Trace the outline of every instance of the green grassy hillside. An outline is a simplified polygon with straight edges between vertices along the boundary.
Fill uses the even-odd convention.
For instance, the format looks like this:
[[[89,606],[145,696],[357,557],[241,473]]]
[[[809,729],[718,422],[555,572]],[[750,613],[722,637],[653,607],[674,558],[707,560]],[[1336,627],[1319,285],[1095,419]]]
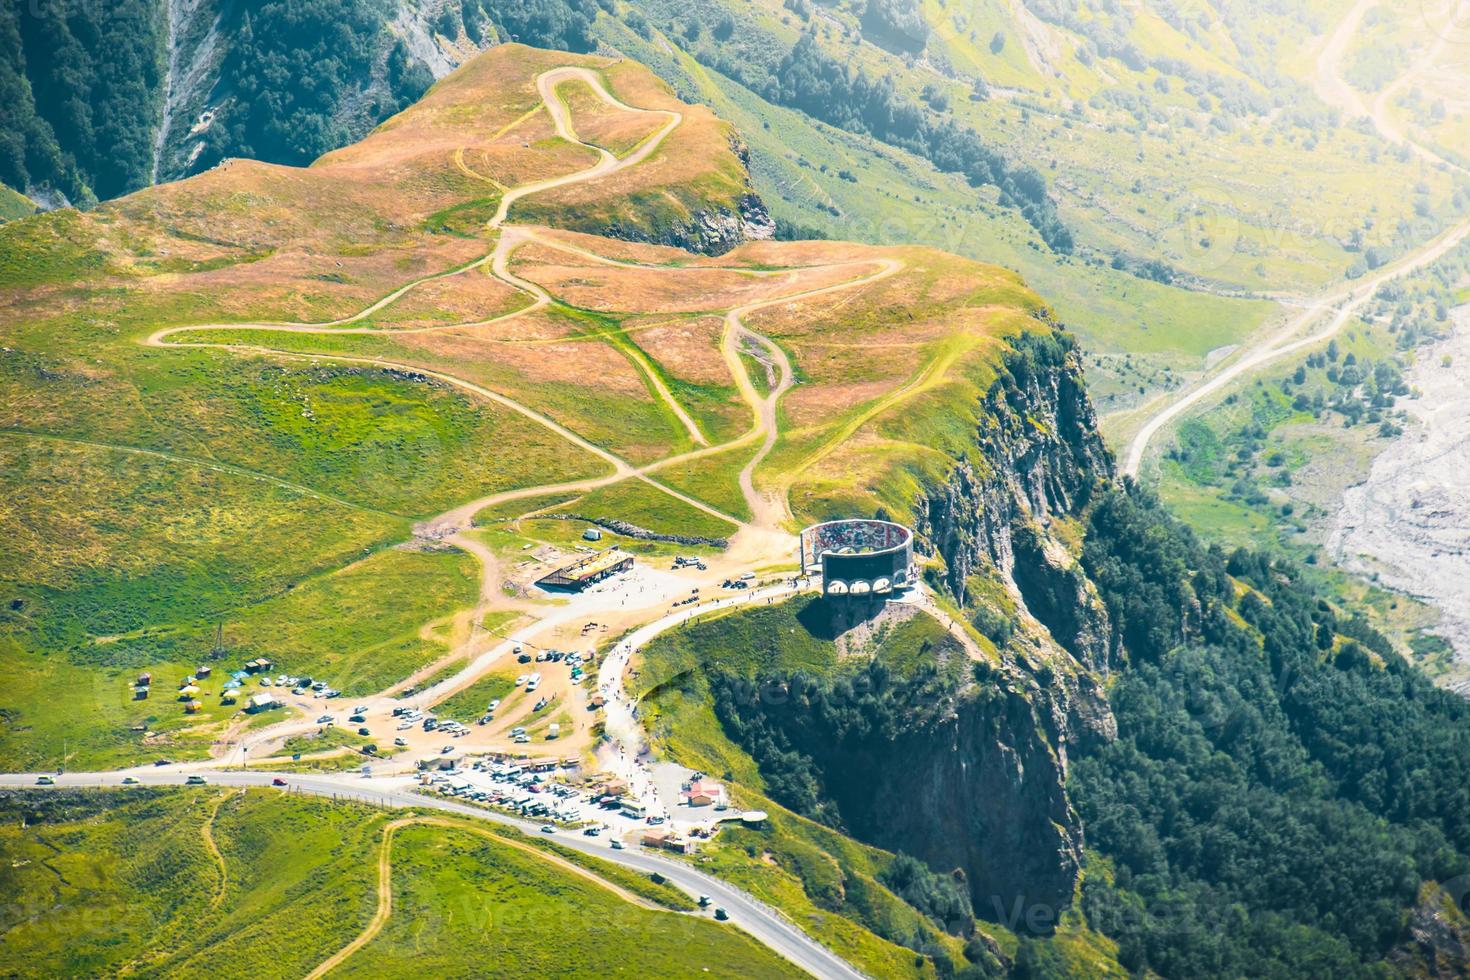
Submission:
[[[788,808],[791,771],[779,763],[757,763],[718,698],[727,695],[731,676],[750,683],[756,700],[779,704],[796,697],[797,678],[812,686],[832,685],[846,693],[825,703],[802,701],[808,711],[822,716],[871,707],[893,694],[872,684],[875,676],[922,683],[931,691],[965,687],[972,665],[960,643],[927,613],[891,609],[869,622],[845,605],[806,595],[773,606],[713,615],[655,640],[641,655],[636,674],[641,715],[661,754],[734,783],[739,803],[771,812],[770,824],[760,831],[727,830],[702,850],[697,862],[782,909],[815,936],[846,950],[859,967],[880,976],[907,969],[908,950],[922,950],[937,963],[986,975],[1005,975],[1000,961],[1014,962],[1023,944],[991,908],[968,911],[968,899],[953,899],[953,882],[938,876],[916,883],[900,876],[906,861]],[[1121,976],[1109,942],[1069,912],[1054,934],[1037,946],[1068,975]],[[782,742],[788,760],[800,753]]]
[[[352,314],[404,284],[463,269],[390,301],[366,323],[402,337],[437,337],[436,328],[525,308],[515,290],[467,266],[494,246],[479,237],[421,230],[426,217],[482,194],[483,181],[459,171],[453,150],[471,146],[470,162],[511,179],[559,172],[571,148],[555,138],[525,146],[514,135],[475,156],[538,101],[533,77],[564,56],[506,47],[367,140],[309,169],[290,171],[245,162],[84,212],[58,211],[1,225],[0,449],[6,503],[0,522],[13,545],[0,560],[0,643],[17,674],[0,703],[0,756],[6,768],[106,766],[168,756],[201,757],[237,712],[208,684],[198,714],[187,714],[170,687],[207,659],[222,624],[227,668],[264,654],[292,673],[316,677],[352,695],[379,691],[448,653],[448,634],[427,630],[475,602],[477,564],[459,551],[396,547],[410,541],[415,522],[475,499],[532,485],[602,476],[610,466],[514,405],[489,399],[473,385],[399,364],[315,360],[248,351],[149,347],[152,333],[175,324],[330,320]],[[639,409],[640,371],[597,321],[567,310],[546,328],[588,334],[580,348],[613,385],[578,390],[493,360],[476,380],[525,396],[590,436],[646,459],[682,447],[666,409],[647,393]],[[668,150],[683,176],[656,171],[698,200],[701,173],[720,173],[734,157],[716,120],[694,111],[690,127]],[[669,96],[648,73],[623,68],[609,82],[628,99],[669,103]],[[149,700],[134,700],[130,680],[146,670],[159,680]],[[508,93],[504,103],[467,119],[490,91]],[[693,510],[717,537],[731,529]],[[416,360],[454,368],[463,356]],[[366,354],[401,353],[383,340]],[[726,157],[696,150],[712,139]],[[467,141],[424,150],[432,139]]]
[[[208,790],[8,794],[0,802],[7,907],[0,970],[17,978],[137,972],[148,976],[216,976],[304,975],[362,933],[377,908],[379,861],[388,825],[406,816],[333,801],[275,793]],[[473,823],[406,824],[388,836],[393,909],[380,933],[338,967],[345,975],[419,976],[428,961],[439,973],[470,973],[495,960],[498,975],[585,974],[597,964],[654,976],[711,970],[722,976],[785,976],[790,966],[733,927],[651,908],[643,895],[658,891],[640,876],[578,855],[575,868],[551,863],[536,841]],[[574,923],[577,928],[547,928],[552,923]]]

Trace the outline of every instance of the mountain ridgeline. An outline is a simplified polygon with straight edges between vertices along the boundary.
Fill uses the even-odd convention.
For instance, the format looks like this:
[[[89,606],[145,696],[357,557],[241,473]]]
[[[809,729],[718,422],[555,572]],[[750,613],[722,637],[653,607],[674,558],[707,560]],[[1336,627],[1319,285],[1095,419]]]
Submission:
[[[564,0],[453,0],[412,4],[396,0],[125,0],[103,3],[16,3],[0,8],[0,181],[52,205],[67,201],[86,206],[165,180],[200,172],[230,156],[298,166],[359,139],[380,122],[417,100],[432,83],[482,47],[514,38],[549,48],[586,52],[596,47],[590,34],[598,5]]]

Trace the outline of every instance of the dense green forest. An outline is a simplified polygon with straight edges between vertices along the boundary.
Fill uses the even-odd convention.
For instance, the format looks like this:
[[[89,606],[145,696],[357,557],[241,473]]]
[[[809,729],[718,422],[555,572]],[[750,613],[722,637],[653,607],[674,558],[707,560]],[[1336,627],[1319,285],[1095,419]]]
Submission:
[[[1163,976],[1380,976],[1385,962],[1404,958],[1409,912],[1426,894],[1425,883],[1450,882],[1470,872],[1470,704],[1430,683],[1360,619],[1343,615],[1293,566],[1258,553],[1205,547],[1150,494],[1131,486],[1104,494],[1090,508],[1083,562],[1117,626],[1119,672],[1109,692],[1119,738],[1077,745],[1068,790],[1081,818],[1093,868],[1084,878],[1080,907],[1090,925],[1118,941],[1124,967]],[[885,753],[932,727],[955,704],[953,679],[930,667],[899,677],[878,661],[844,677],[815,676],[799,671],[753,679],[717,668],[707,673],[716,714],[727,734],[755,757],[772,798],[807,816],[863,838],[875,832],[864,805]],[[970,899],[943,880],[914,874],[907,861],[891,887],[941,922],[961,919]],[[1050,976],[1044,946],[1026,947],[1026,976]],[[781,698],[758,696],[776,684]],[[977,900],[978,915],[995,913]]]
[[[19,190],[55,191],[83,207],[146,186],[152,178],[154,142],[165,98],[168,28],[163,0],[112,0],[106,3],[19,3],[0,6],[0,182]],[[208,168],[226,157],[242,156],[299,166],[361,137],[373,126],[417,100],[434,81],[428,69],[387,27],[402,7],[399,0],[252,0],[219,6],[224,53],[206,101],[218,108],[190,172]],[[586,52],[595,46],[590,30],[599,5],[589,0],[458,0],[443,7],[432,26],[437,33],[483,45],[514,38],[536,46]]]
[[[395,0],[273,0],[244,11],[231,51],[220,69],[219,90],[228,99],[210,131],[199,166],[209,166],[226,156],[245,156],[300,166],[362,134],[343,114],[340,107],[365,87],[379,46],[383,22],[394,13]],[[419,97],[433,80],[420,63],[410,67],[399,44],[390,57],[397,88],[387,104],[375,103],[367,109],[368,118],[374,122],[396,111]]]
[[[166,28],[161,5],[154,0],[112,0],[106,3],[7,3],[0,7],[0,182],[19,190],[54,190],[78,204],[88,204],[144,186],[151,175],[153,135],[161,108]]]
[[[1070,786],[1093,847],[1113,871],[1087,877],[1082,906],[1093,926],[1118,938],[1123,965],[1168,976],[1370,975],[1404,937],[1405,911],[1418,897],[1422,881],[1443,882],[1470,871],[1470,704],[1436,688],[1358,619],[1344,619],[1290,565],[1253,553],[1206,549],[1147,493],[1132,488],[1106,496],[1092,512],[1083,561],[1119,626],[1130,663],[1110,692],[1120,737],[1078,758]]]

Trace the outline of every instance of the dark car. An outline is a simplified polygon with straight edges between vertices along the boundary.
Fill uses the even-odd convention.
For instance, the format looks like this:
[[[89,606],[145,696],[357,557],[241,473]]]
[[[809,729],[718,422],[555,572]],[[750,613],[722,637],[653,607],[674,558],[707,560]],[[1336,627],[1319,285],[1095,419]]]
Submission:
[[[357,734],[361,736],[370,736],[370,729],[366,727],[361,727],[357,729]]]
[[[282,777],[277,776],[272,779],[272,785],[283,787],[288,785],[287,780]]]

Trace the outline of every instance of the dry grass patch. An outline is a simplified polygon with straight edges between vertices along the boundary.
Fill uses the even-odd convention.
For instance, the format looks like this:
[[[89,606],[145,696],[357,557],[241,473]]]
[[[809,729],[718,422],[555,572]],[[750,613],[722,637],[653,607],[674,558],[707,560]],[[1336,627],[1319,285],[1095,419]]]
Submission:
[[[584,81],[572,79],[563,82],[556,87],[556,92],[570,110],[573,130],[582,141],[601,147],[619,157],[625,156],[666,124],[667,120],[662,116],[620,109],[606,103]]]
[[[479,368],[499,386],[502,382],[519,391],[545,386],[566,385],[600,391],[619,398],[652,400],[642,375],[620,352],[602,342],[578,340],[578,327],[544,310],[497,325],[495,340],[508,339],[502,334],[518,334],[522,343],[489,343],[475,332],[447,331],[405,336],[402,342],[408,350],[425,352],[441,364],[449,361],[467,370]]]
[[[174,307],[192,323],[209,316],[221,322],[316,322],[352,316],[404,283],[452,270],[485,255],[486,244],[438,235],[355,255],[325,254],[302,250],[283,251],[257,262],[186,276],[161,276],[139,285],[142,290],[157,295],[153,302]],[[194,296],[208,297],[210,311],[199,316],[187,299]],[[410,309],[418,302],[413,295],[428,284],[409,293],[385,314],[409,304]],[[501,287],[508,299],[509,287]]]
[[[668,373],[686,382],[703,386],[733,387],[734,382],[720,352],[723,320],[717,316],[680,317],[649,316],[628,318],[623,323],[624,332]]]
[[[523,293],[489,275],[484,266],[420,285],[393,304],[373,315],[374,325],[402,329],[487,320],[526,306],[531,301]]]
[[[538,284],[571,306],[604,312],[627,312],[658,313],[719,311],[799,293],[844,281],[852,277],[849,269],[826,267],[790,271],[768,276],[730,270],[695,267],[653,268],[606,264],[533,243],[516,250],[515,273]]]

